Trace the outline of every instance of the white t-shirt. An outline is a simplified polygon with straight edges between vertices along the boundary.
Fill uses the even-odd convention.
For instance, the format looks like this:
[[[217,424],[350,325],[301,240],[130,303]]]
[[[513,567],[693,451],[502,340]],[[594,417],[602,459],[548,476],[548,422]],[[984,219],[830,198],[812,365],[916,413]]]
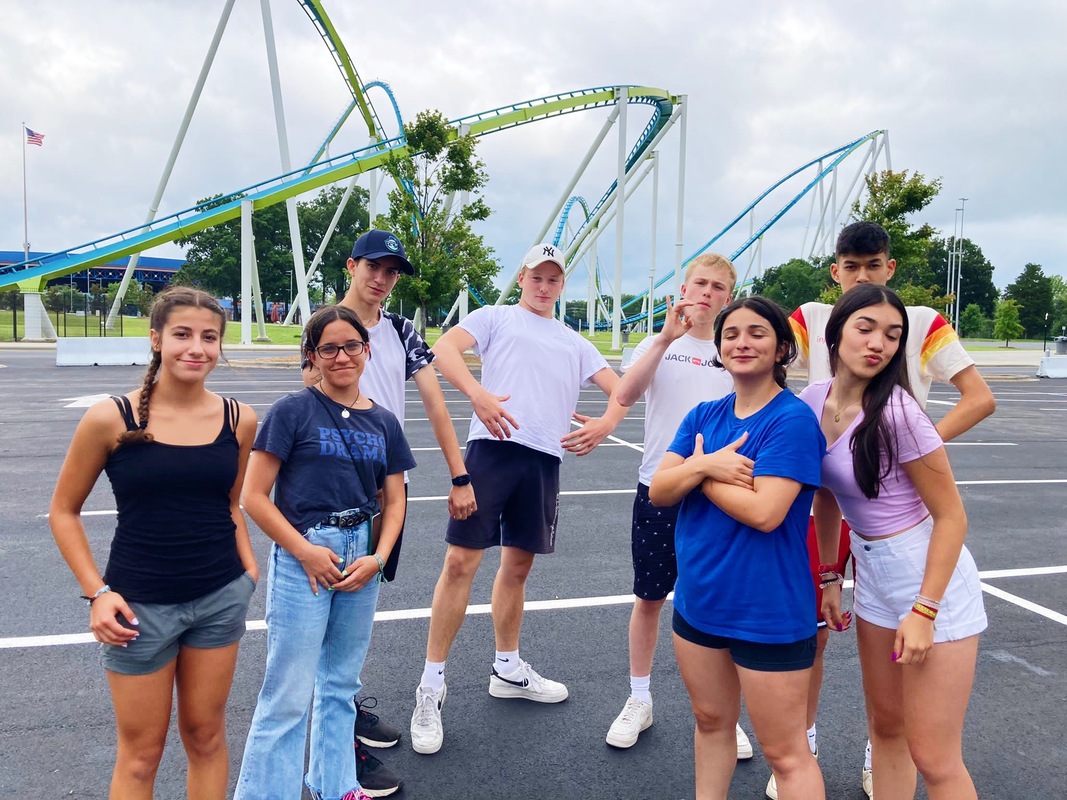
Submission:
[[[405,408],[406,354],[404,346],[390,321],[381,315],[377,324],[367,329],[371,346],[371,357],[366,362],[364,370],[360,378],[360,392],[393,413],[403,426],[406,419]]]
[[[921,406],[925,408],[933,380],[949,383],[956,374],[975,363],[962,346],[954,330],[945,318],[934,309],[924,306],[908,306],[909,334],[906,350],[906,366],[913,393]],[[794,364],[799,367],[808,366],[808,384],[830,379],[829,354],[824,332],[833,306],[827,304],[811,302],[802,305],[789,317],[798,345],[798,357]]]
[[[733,391],[733,379],[724,369],[713,366],[712,359],[719,354],[713,340],[701,340],[687,333],[669,344],[644,395],[646,399],[644,430],[644,453],[638,476],[640,483],[649,486],[652,478],[686,414],[699,403],[720,399]],[[638,344],[629,363],[622,371],[627,372],[648,350],[658,335],[647,337]]]
[[[475,339],[474,352],[482,358],[481,386],[494,395],[512,395],[503,405],[520,427],[512,431],[511,441],[563,459],[560,439],[571,430],[570,419],[576,407],[580,390],[597,372],[609,366],[604,358],[590,342],[557,320],[539,316],[517,305],[483,307],[469,314],[459,325]],[[495,439],[476,415],[472,415],[468,440]]]

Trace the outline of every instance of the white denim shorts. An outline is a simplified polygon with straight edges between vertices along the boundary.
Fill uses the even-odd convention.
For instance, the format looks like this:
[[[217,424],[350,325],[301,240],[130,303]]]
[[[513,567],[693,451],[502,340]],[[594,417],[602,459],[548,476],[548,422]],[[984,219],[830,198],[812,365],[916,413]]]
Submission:
[[[872,541],[864,539],[853,530],[850,534],[851,550],[855,567],[854,611],[858,617],[874,625],[895,630],[911,610],[916,595],[920,593],[933,526],[932,516],[927,518],[912,528],[894,536]],[[980,633],[988,626],[977,567],[970,553],[964,545],[944,596],[935,623],[934,643],[960,640]]]

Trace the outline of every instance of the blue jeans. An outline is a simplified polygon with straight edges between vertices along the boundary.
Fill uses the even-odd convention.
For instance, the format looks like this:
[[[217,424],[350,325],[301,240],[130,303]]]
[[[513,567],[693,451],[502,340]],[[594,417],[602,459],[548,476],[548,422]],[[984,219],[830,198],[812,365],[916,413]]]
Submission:
[[[370,641],[379,588],[376,577],[357,592],[332,592],[320,586],[318,596],[312,593],[306,573],[297,559],[276,544],[271,547],[266,599],[267,655],[264,678],[247,739],[234,800],[252,800],[300,798],[309,704],[313,701],[309,768],[303,782],[326,800],[338,798],[358,787],[353,739],[356,711],[353,697],[361,690],[360,674]],[[369,551],[370,524],[366,523],[356,528],[314,527],[304,535],[313,544],[329,547],[349,564]]]

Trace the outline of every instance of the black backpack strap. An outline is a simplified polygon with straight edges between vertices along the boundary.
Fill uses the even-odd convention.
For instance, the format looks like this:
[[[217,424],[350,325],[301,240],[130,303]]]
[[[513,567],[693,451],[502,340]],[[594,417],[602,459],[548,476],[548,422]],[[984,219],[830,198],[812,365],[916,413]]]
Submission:
[[[128,431],[136,431],[138,428],[131,404],[128,398],[124,396],[111,396],[111,398],[118,408]]]

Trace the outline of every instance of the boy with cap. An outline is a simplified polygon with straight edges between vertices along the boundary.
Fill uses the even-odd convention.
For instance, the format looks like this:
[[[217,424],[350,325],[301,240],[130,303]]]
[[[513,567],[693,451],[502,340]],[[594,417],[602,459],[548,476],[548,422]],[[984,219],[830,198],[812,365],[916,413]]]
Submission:
[[[960,393],[960,399],[936,425],[939,436],[947,442],[966,432],[995,411],[995,398],[947,320],[933,308],[910,305],[907,309],[910,332],[907,344],[906,365],[912,392],[921,406],[925,407],[934,380],[952,384]],[[862,221],[843,227],[835,245],[835,261],[831,266],[831,277],[847,292],[863,282],[885,286],[894,274],[896,263],[890,256],[890,239],[887,232],[877,223]],[[793,365],[808,368],[808,384],[830,378],[829,355],[825,340],[825,328],[833,306],[810,301],[795,310],[790,319],[798,344],[798,356]],[[849,557],[847,528],[842,525],[842,532],[836,548],[823,548],[832,558],[822,560],[812,518],[809,522],[808,545],[817,592],[817,614],[821,603],[819,568],[822,564],[833,565],[834,571],[843,574]],[[822,680],[823,653],[829,633],[824,621],[820,620],[818,647],[808,698],[809,745],[814,755],[817,751],[815,720]],[[812,514],[828,514],[841,518],[832,495],[821,491],[816,493]],[[873,796],[871,745],[868,740],[861,778],[863,789],[869,798]],[[773,800],[777,798],[776,782],[772,773],[765,793]]]
[[[405,383],[409,378],[414,380],[452,479],[448,500],[449,515],[455,519],[467,519],[477,507],[472,483],[467,475],[458,441],[435,370],[428,367],[435,357],[408,319],[383,309],[382,305],[395,286],[401,273],[414,276],[415,271],[397,237],[388,231],[372,230],[357,238],[346,266],[351,278],[349,289],[340,303],[356,312],[369,334],[370,354],[360,380],[360,388],[364,393],[396,416],[402,426],[405,421]],[[399,788],[403,782],[360,746],[391,747],[399,741],[400,732],[357,701],[356,739],[358,778],[364,790],[374,796],[386,796]],[[403,534],[403,530],[385,567],[385,578],[391,581],[395,576]],[[306,360],[302,365],[305,386],[320,380],[316,369]]]
[[[446,695],[444,668],[448,652],[464,620],[472,582],[487,547],[501,546],[501,559],[492,590],[492,614],[497,650],[489,681],[489,695],[500,698],[521,698],[544,703],[559,703],[568,697],[566,685],[544,678],[518,656],[525,583],[536,555],[554,552],[559,490],[559,471],[564,449],[582,456],[592,451],[625,416],[626,410],[610,399],[605,416],[595,419],[574,413],[581,386],[591,381],[610,397],[619,378],[590,342],[552,317],[554,308],[564,288],[565,264],[562,253],[551,244],[538,244],[525,255],[518,280],[522,295],[517,305],[478,308],[440,338],[434,347],[436,369],[471,401],[473,409],[466,455],[466,466],[479,487],[479,509],[466,520],[449,520],[445,563],[434,591],[424,671],[418,687],[410,731],[414,751],[426,754],[438,752],[444,740],[441,711]],[[474,378],[462,355],[469,348],[482,358],[481,382]],[[572,416],[584,425],[568,433]]]
[[[716,316],[730,299],[737,278],[733,264],[721,254],[702,254],[688,264],[679,302],[669,305],[661,332],[644,339],[636,348],[615,391],[614,400],[629,408],[645,395],[644,450],[633,509],[631,538],[635,597],[629,625],[630,694],[621,713],[614,719],[606,736],[607,744],[621,749],[635,745],[640,734],[653,724],[650,678],[662,607],[678,576],[673,534],[680,506],[654,507],[649,500],[649,484],[686,413],[699,403],[724,397],[734,389],[730,374],[712,362],[719,355],[713,340]],[[738,725],[735,730],[738,759],[749,759],[754,753],[748,737]],[[747,485],[752,482],[750,468]]]

